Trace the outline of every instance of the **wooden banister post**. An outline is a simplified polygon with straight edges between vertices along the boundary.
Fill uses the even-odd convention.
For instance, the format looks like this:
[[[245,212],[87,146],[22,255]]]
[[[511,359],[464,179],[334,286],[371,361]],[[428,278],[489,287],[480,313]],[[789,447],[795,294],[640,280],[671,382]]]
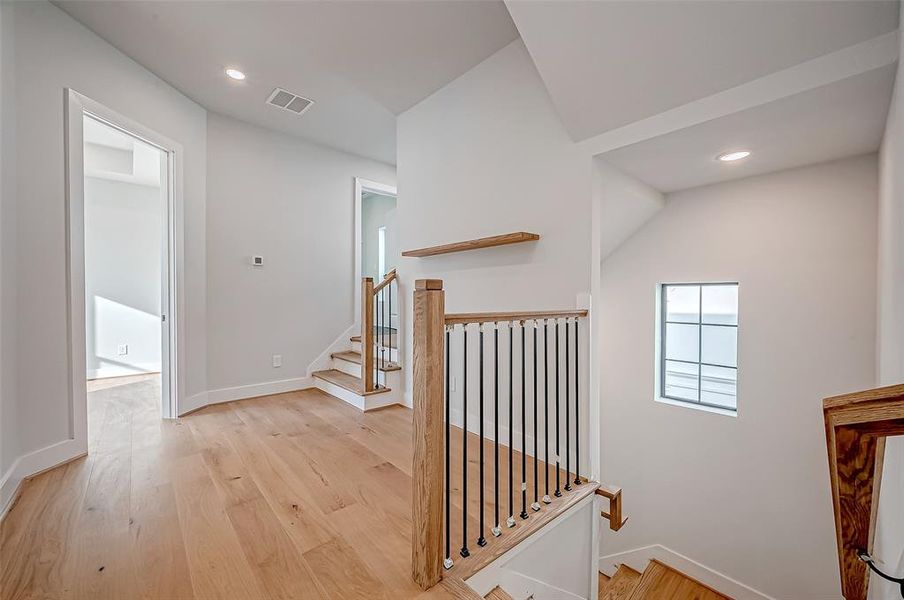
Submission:
[[[369,392],[374,390],[374,295],[373,291],[374,287],[373,278],[369,277],[363,277],[361,285],[361,353],[362,358],[361,365],[361,375],[364,391]]]
[[[442,579],[443,544],[444,426],[444,293],[441,280],[416,280],[413,305],[413,440],[412,565],[412,577],[422,589],[429,589]]]

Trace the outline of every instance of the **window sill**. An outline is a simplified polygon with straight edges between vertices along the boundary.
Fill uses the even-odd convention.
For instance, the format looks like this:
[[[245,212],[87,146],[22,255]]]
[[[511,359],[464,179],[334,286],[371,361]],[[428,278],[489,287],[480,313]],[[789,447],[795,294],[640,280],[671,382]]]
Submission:
[[[679,407],[692,409],[735,418],[738,416],[737,411],[700,404],[694,402],[677,400],[669,398],[664,398],[657,396],[654,399],[655,401],[663,404],[667,404]]]

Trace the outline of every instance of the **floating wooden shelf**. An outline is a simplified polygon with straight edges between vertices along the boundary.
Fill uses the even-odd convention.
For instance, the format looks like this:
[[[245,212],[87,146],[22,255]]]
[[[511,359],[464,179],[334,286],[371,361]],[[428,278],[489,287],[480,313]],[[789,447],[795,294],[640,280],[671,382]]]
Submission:
[[[538,234],[526,232],[511,233],[476,239],[436,246],[405,251],[401,255],[408,257],[424,257],[479,249],[519,243],[539,240],[540,236]]]

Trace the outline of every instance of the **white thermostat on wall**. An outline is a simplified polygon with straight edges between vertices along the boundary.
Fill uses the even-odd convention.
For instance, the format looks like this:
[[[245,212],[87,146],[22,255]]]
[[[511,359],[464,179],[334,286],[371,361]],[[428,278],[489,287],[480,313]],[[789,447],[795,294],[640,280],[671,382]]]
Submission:
[[[254,266],[263,266],[263,257],[261,256],[252,256],[251,259],[251,264]]]

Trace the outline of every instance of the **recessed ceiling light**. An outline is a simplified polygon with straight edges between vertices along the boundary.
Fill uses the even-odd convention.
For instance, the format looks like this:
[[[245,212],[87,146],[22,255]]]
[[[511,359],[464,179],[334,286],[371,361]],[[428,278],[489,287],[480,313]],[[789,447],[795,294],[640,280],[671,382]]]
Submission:
[[[718,160],[724,162],[732,162],[736,161],[741,160],[750,156],[751,152],[747,151],[735,151],[723,154],[722,154],[717,157]]]
[[[246,75],[242,71],[232,68],[226,68],[225,72],[227,76],[235,80],[239,80],[240,81],[245,79]]]

